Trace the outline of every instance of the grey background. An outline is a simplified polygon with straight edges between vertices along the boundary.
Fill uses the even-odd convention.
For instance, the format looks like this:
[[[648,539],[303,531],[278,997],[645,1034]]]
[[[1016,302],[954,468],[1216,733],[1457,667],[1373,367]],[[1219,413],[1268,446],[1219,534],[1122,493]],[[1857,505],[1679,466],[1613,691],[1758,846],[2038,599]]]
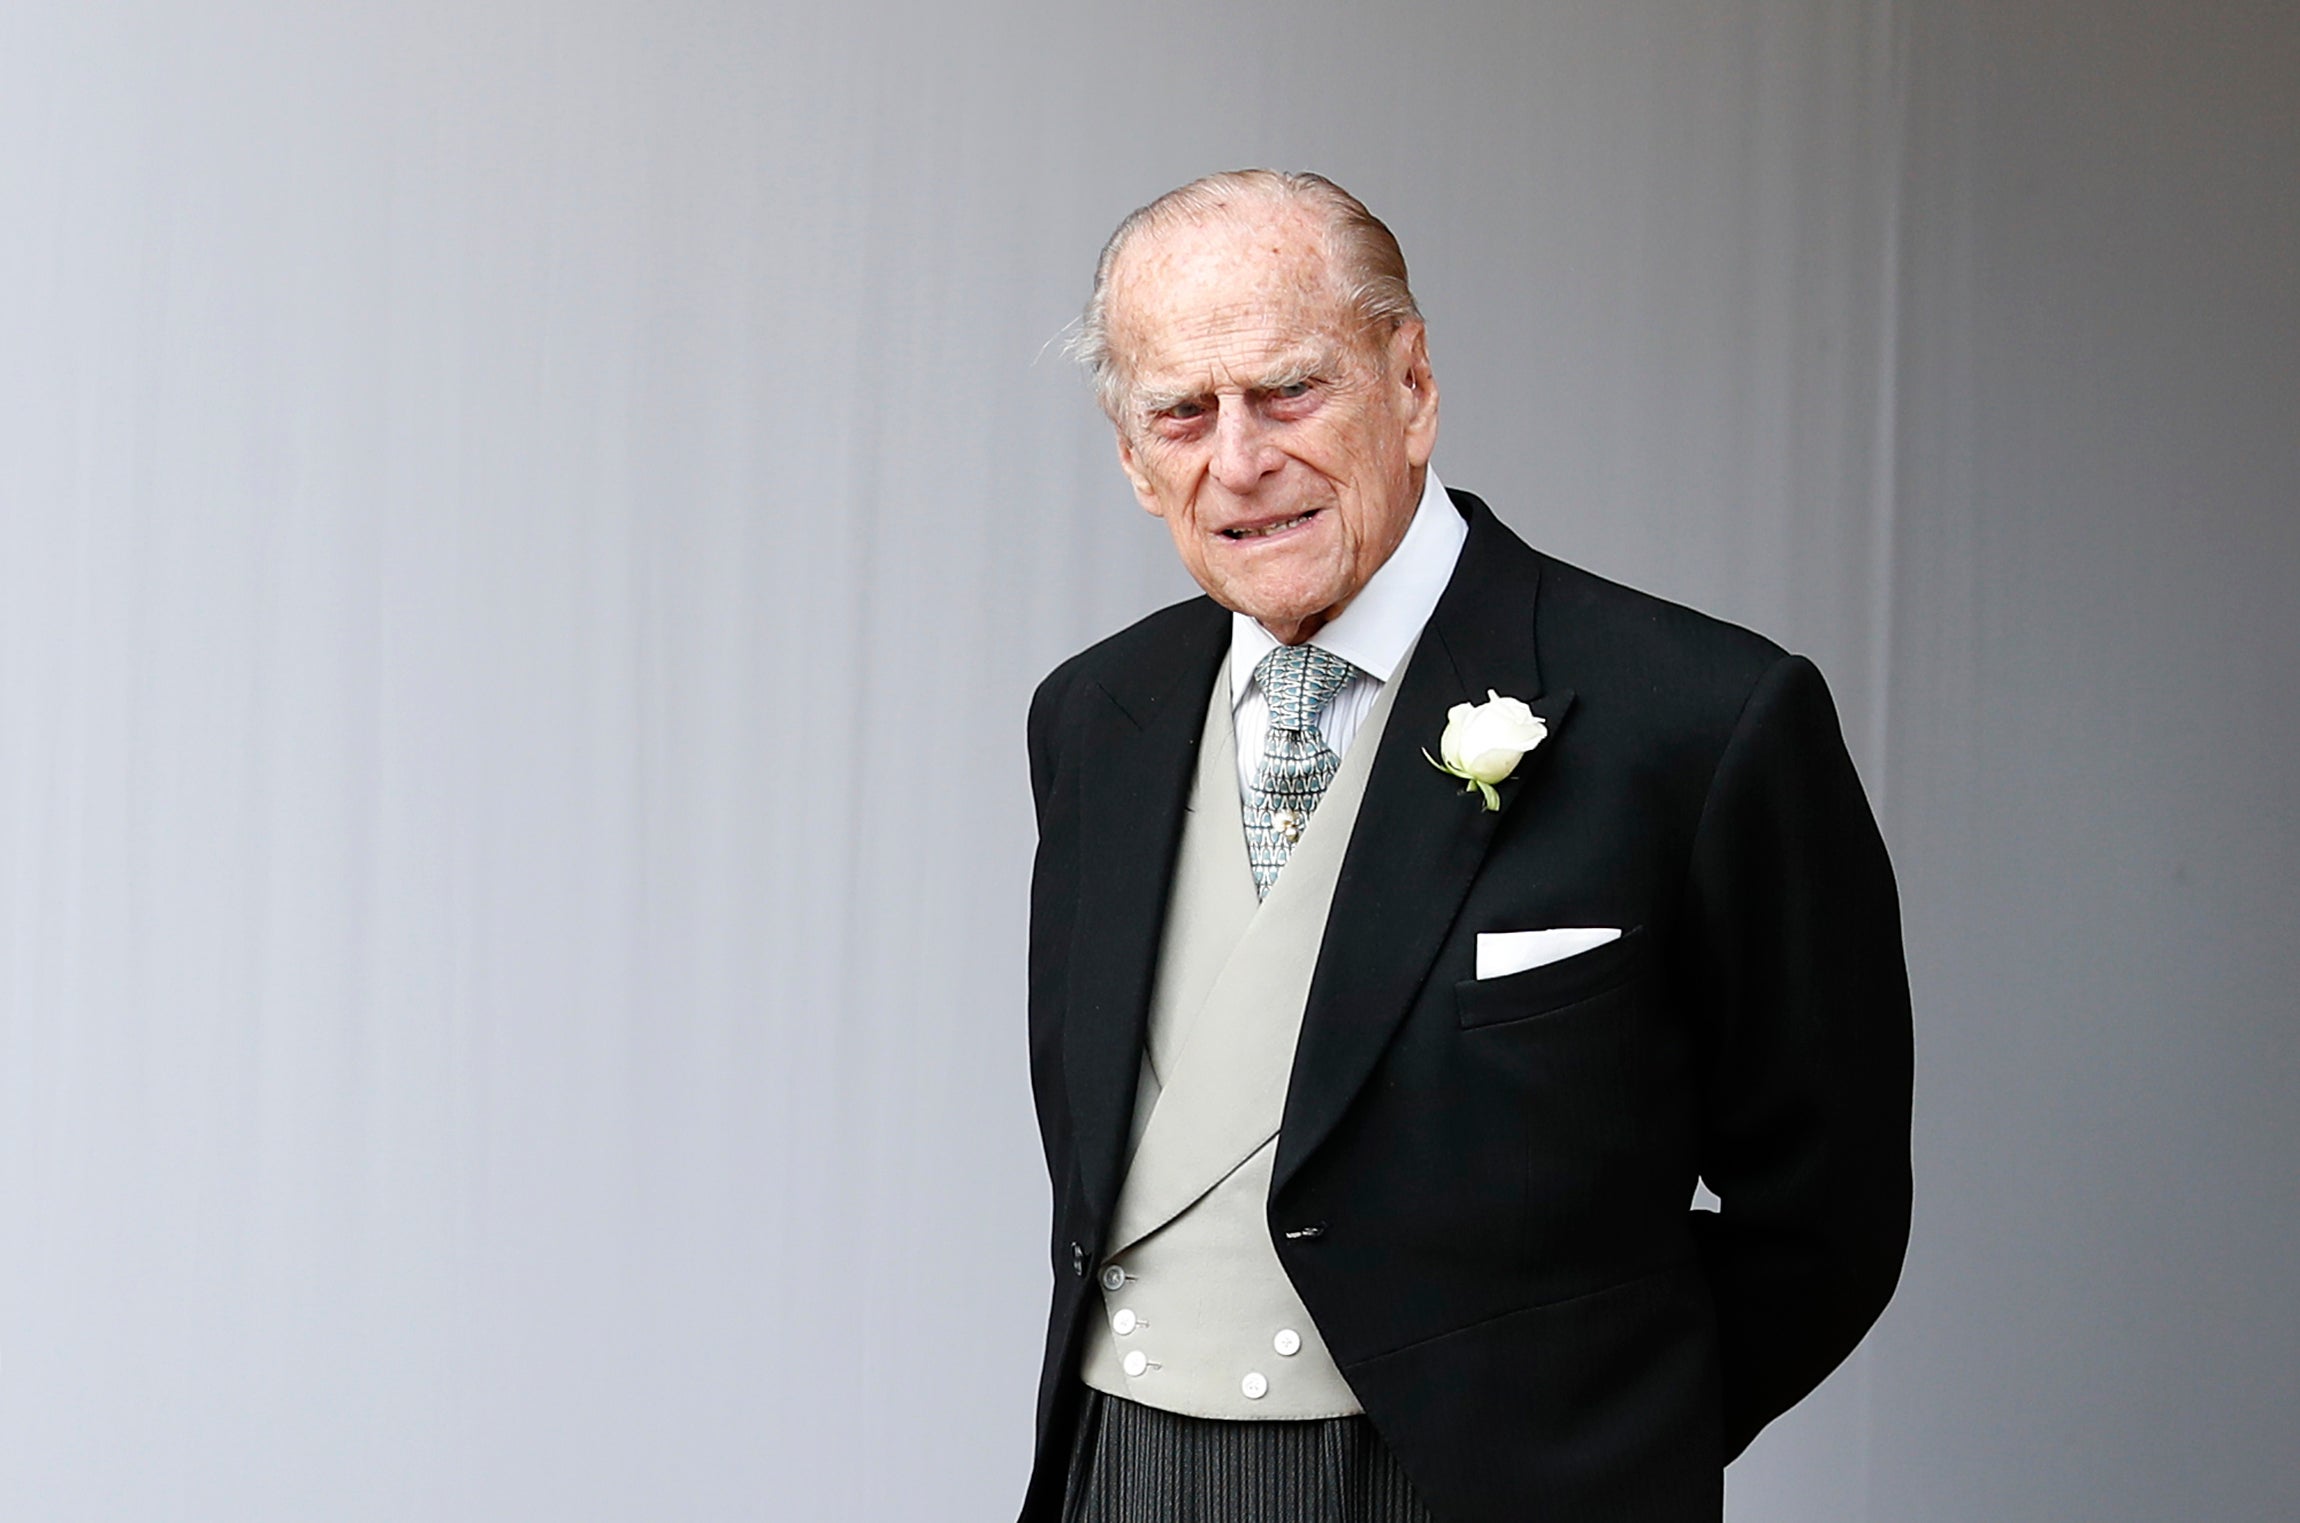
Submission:
[[[1021,1041],[1025,697],[1054,660],[1187,588],[1157,525],[1133,509],[1081,387],[1050,351],[1110,223],[1172,182],[1240,162],[1323,168],[1397,227],[1429,312],[1446,411],[1438,467],[1552,552],[1760,628],[1821,661],[1901,868],[1920,1033],[1917,1232],[1901,1296],[1859,1356],[1730,1472],[1736,1520],[2271,1520],[2300,1488],[2295,877],[2300,453],[2300,22],[2288,2],[2091,0],[1055,5],[14,0],[0,16],[0,1517],[53,1520],[1003,1518],[1018,1501],[1047,1269]]]

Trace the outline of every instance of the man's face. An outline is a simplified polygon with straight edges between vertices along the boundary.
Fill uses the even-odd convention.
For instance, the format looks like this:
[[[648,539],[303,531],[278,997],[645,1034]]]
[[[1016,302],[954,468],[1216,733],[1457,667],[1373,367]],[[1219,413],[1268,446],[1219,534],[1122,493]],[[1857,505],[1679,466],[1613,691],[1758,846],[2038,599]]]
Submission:
[[[1282,642],[1299,643],[1341,611],[1396,548],[1413,516],[1436,435],[1437,398],[1420,323],[1370,334],[1335,286],[1317,220],[1301,208],[1244,206],[1205,223],[1180,225],[1137,238],[1112,273],[1109,302],[1112,354],[1126,380],[1118,425],[1119,459],[1145,509],[1165,520],[1187,570],[1218,603],[1256,618]]]

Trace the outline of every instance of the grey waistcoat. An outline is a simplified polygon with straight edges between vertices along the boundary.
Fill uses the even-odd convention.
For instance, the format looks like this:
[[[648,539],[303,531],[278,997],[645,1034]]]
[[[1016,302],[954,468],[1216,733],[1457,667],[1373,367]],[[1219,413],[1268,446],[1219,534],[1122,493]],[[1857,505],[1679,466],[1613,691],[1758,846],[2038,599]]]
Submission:
[[[1267,898],[1257,902],[1243,835],[1227,666],[1213,685],[1166,915],[1135,1110],[1131,1157],[1100,1271],[1105,1317],[1088,1335],[1081,1376],[1098,1389],[1168,1411],[1230,1419],[1296,1419],[1344,1415],[1361,1411],[1286,1275],[1270,1240],[1266,1206],[1292,1059],[1336,881],[1396,685],[1387,682]]]

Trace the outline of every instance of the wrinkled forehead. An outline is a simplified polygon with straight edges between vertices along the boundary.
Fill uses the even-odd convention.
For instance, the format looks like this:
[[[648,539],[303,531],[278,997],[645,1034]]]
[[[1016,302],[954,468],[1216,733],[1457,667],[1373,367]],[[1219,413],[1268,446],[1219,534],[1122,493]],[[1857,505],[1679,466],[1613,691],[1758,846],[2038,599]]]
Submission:
[[[1112,357],[1130,378],[1180,380],[1186,371],[1219,382],[1291,356],[1295,351],[1328,350],[1351,344],[1361,326],[1335,278],[1322,225],[1300,208],[1251,205],[1141,233],[1126,247],[1111,272],[1107,307]]]

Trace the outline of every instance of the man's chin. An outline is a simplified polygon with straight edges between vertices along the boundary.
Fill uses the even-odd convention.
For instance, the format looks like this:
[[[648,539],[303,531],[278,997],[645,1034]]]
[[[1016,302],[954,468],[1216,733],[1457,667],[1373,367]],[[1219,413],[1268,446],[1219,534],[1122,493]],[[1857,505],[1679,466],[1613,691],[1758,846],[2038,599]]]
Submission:
[[[1232,601],[1217,595],[1216,600],[1233,611],[1246,614],[1283,643],[1297,643],[1308,638],[1332,618],[1339,608],[1330,600],[1257,598],[1244,602]]]
[[[1266,565],[1247,570],[1212,559],[1191,568],[1204,591],[1225,608],[1252,618],[1283,640],[1295,644],[1337,614],[1354,590],[1324,557],[1312,564]],[[1302,626],[1302,633],[1289,639],[1286,631]]]

